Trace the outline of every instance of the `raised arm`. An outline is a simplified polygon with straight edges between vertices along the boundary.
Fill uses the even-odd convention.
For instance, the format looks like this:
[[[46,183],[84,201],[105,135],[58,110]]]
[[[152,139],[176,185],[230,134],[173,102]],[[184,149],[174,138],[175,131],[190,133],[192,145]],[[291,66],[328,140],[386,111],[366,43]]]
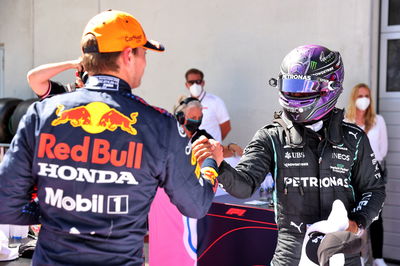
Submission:
[[[49,89],[50,79],[56,75],[66,70],[75,68],[79,72],[83,72],[83,68],[80,57],[79,59],[61,62],[56,63],[52,63],[41,65],[29,71],[27,75],[27,79],[29,84],[32,89],[39,97],[45,95]]]

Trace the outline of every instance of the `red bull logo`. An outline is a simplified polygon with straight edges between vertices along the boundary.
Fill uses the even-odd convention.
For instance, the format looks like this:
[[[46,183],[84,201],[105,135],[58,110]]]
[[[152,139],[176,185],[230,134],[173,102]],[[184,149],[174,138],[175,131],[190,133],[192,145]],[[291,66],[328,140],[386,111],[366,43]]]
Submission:
[[[54,120],[50,123],[54,126],[56,126],[60,124],[64,124],[68,122],[70,122],[71,125],[75,127],[79,127],[83,125],[89,125],[91,121],[90,118],[90,114],[86,108],[81,106],[67,110],[64,110],[64,105],[59,105],[56,110],[55,112],[57,116],[59,116],[60,117]]]
[[[84,136],[82,143],[73,145],[63,142],[58,142],[55,135],[46,133],[41,133],[39,139],[39,145],[37,154],[38,158],[44,158],[62,160],[66,160],[70,159],[77,162],[100,164],[110,164],[116,167],[124,166],[124,167],[140,169],[141,165],[143,149],[144,144],[130,141],[125,149],[118,149],[112,148],[112,143],[106,139],[92,138],[88,136]]]
[[[126,116],[114,108],[110,108],[107,104],[100,102],[93,102],[83,106],[81,106],[65,110],[64,105],[59,105],[54,113],[59,117],[52,121],[51,125],[55,126],[68,123],[74,127],[80,127],[85,131],[92,134],[100,133],[106,130],[114,131],[118,128],[132,135],[137,135],[137,130],[132,125],[137,122],[138,112],[134,112],[130,114],[130,117]]]
[[[111,109],[111,110],[105,113],[101,118],[98,124],[100,126],[104,127],[110,131],[114,131],[119,127],[124,131],[129,133],[133,135],[137,135],[137,131],[135,128],[131,127],[131,124],[135,124],[137,121],[136,117],[138,116],[138,112],[131,113],[130,118],[131,119],[128,118],[118,111],[114,109]]]

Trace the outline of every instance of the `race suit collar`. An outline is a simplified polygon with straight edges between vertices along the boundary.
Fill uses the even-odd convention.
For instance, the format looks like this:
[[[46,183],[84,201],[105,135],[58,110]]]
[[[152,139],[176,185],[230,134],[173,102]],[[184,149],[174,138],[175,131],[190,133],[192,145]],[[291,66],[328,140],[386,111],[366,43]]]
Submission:
[[[331,116],[329,120],[327,122],[327,129],[328,127],[327,134],[327,140],[336,145],[343,143],[343,133],[341,124],[344,118],[344,110],[342,109],[334,108],[331,112]]]
[[[109,75],[95,75],[93,76],[89,76],[89,77],[85,85],[86,90],[87,89],[97,90],[114,91],[121,91],[126,90],[131,91],[129,84],[125,81],[117,77]]]
[[[344,118],[344,110],[335,108],[327,114],[322,121],[323,121],[323,126],[321,130],[319,131],[323,136],[326,140],[334,145],[339,145],[343,143],[343,132],[342,127],[341,125]]]
[[[304,134],[307,134],[305,129],[305,125],[296,123],[292,123],[285,115],[283,112],[277,112],[274,116],[275,119],[273,121],[278,123],[284,128],[285,132],[285,140],[287,145],[294,147],[302,147],[305,145],[304,140]],[[341,124],[343,120],[344,116],[344,110],[335,108],[327,115],[329,116],[325,122],[323,128],[326,128],[326,138],[331,144],[338,145],[343,143],[343,133]]]

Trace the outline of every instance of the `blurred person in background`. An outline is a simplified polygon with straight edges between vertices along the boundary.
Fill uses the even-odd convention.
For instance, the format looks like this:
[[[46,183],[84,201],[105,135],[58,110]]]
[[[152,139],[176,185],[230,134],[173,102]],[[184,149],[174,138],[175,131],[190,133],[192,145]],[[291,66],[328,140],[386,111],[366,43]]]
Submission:
[[[185,85],[189,92],[191,96],[198,99],[201,103],[203,107],[203,120],[200,129],[205,129],[208,133],[212,135],[215,140],[222,142],[227,136],[231,129],[231,125],[229,115],[226,107],[223,100],[219,97],[206,91],[204,87],[205,87],[204,73],[201,70],[194,68],[188,70],[185,74]]]
[[[383,170],[383,177],[386,183],[386,174],[387,170],[384,162],[388,151],[388,140],[386,124],[383,117],[375,112],[375,105],[371,95],[371,90],[369,86],[363,83],[353,86],[350,96],[348,105],[346,110],[345,119],[349,122],[354,123],[364,130],[366,132],[376,159]],[[383,259],[382,251],[383,247],[383,238],[384,232],[383,228],[382,213],[380,213],[378,220],[374,221],[369,228],[371,243],[373,262],[373,266],[387,266]]]
[[[88,77],[86,72],[84,72],[81,58],[77,59],[54,63],[44,64],[34,68],[30,70],[27,74],[27,80],[30,86],[34,92],[39,98],[43,99],[50,96],[62,93],[74,91],[77,88],[83,87]],[[70,69],[76,69],[76,78],[75,83],[69,84],[63,84],[50,79],[52,78],[60,73]]]
[[[149,261],[150,265],[166,266],[175,265],[192,266],[197,264],[197,219],[191,218],[181,214],[175,206],[170,201],[163,188],[158,188],[157,192],[152,204],[149,215]],[[190,144],[202,136],[212,139],[213,137],[204,130],[199,128],[203,118],[202,105],[198,99],[193,97],[179,99],[177,106],[174,109],[174,114],[180,129],[180,134],[187,137]],[[239,145],[232,143],[226,146],[222,146],[224,157],[241,156],[243,151]]]
[[[196,98],[192,97],[188,97],[180,100],[178,105],[174,111],[175,117],[180,125],[182,125],[182,128],[192,143],[198,139],[199,137],[203,135],[210,139],[214,139],[215,138],[204,129],[201,129],[201,126],[204,116],[202,103]],[[224,158],[235,156],[242,156],[243,150],[240,146],[234,143],[231,143],[226,146],[222,145]]]

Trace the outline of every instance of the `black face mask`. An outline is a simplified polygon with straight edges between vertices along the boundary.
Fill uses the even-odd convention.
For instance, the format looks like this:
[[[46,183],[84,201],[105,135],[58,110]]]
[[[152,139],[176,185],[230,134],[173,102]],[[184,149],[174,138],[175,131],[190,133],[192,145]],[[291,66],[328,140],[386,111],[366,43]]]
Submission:
[[[198,130],[200,125],[202,121],[202,118],[198,119],[200,120],[188,119],[186,121],[185,126],[187,130],[193,134],[194,133]]]

